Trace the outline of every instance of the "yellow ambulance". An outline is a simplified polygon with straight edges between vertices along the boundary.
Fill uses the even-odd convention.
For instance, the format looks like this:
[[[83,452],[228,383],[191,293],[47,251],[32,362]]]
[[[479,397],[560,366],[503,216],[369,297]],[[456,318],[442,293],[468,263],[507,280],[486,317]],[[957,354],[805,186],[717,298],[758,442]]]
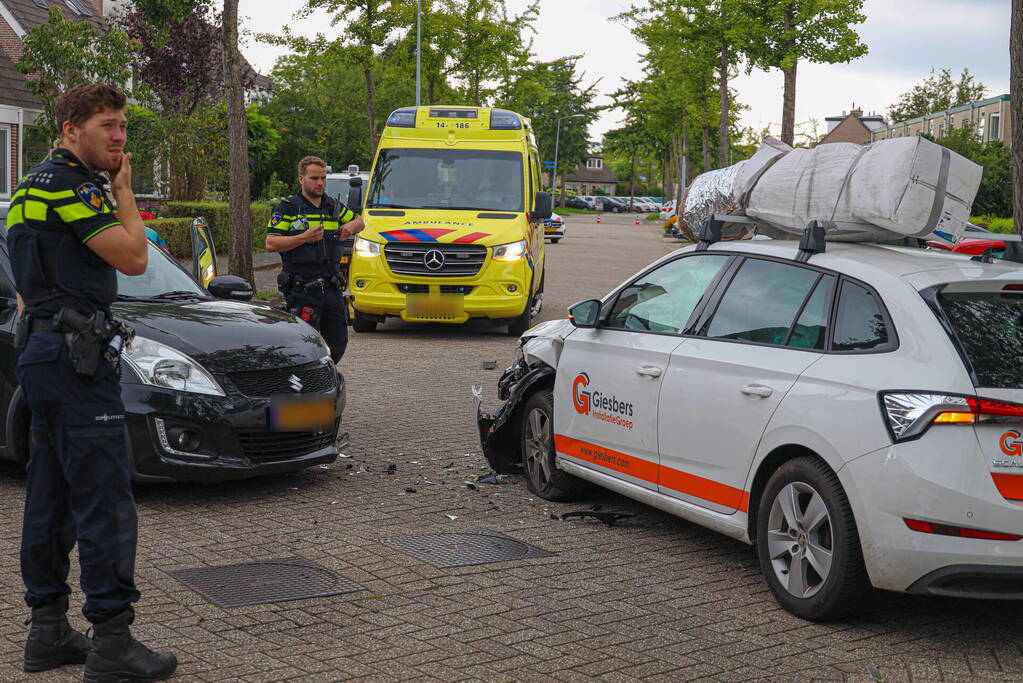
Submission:
[[[356,238],[349,275],[354,330],[366,333],[391,316],[414,322],[463,323],[475,317],[508,326],[509,333],[518,336],[529,327],[542,302],[544,279],[544,247],[543,220],[552,214],[551,196],[540,187],[540,166],[535,137],[528,119],[510,111],[495,108],[456,106],[425,106],[398,109],[389,116],[377,150],[363,204],[364,231]]]

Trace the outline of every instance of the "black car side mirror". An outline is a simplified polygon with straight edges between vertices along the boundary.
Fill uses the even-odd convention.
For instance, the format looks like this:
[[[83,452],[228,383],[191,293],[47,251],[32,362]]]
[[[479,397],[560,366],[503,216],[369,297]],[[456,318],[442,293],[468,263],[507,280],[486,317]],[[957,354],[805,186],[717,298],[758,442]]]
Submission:
[[[349,178],[349,190],[346,203],[346,207],[356,213],[360,213],[362,208],[363,198],[362,178],[358,176],[353,176]]]
[[[535,195],[534,203],[533,218],[542,220],[550,218],[553,212],[551,195],[547,192],[537,191]]]
[[[212,279],[207,286],[208,290],[215,298],[242,301],[249,301],[253,298],[254,292],[253,288],[249,282],[243,278],[233,275],[219,275]]]
[[[591,299],[575,304],[568,309],[569,315],[569,319],[575,327],[584,328],[592,328],[596,327],[598,320],[601,306],[601,302],[595,299]]]

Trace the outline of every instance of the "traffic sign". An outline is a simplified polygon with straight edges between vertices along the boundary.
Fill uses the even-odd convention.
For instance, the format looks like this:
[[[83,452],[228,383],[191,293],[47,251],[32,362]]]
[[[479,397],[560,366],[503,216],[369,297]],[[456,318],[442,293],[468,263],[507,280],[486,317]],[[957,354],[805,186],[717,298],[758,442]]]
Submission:
[[[542,163],[545,167],[550,168],[554,168],[555,164],[553,161],[543,161]]]

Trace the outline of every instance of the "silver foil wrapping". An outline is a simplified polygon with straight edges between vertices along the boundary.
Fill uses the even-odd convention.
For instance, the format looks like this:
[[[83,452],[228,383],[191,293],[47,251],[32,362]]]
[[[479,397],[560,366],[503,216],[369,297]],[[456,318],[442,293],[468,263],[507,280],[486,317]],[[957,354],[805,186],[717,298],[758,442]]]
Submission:
[[[716,213],[729,213],[735,205],[734,188],[737,175],[746,162],[741,160],[739,163],[720,169],[707,172],[696,177],[688,189],[682,216],[688,226],[693,230],[697,229],[704,221]]]

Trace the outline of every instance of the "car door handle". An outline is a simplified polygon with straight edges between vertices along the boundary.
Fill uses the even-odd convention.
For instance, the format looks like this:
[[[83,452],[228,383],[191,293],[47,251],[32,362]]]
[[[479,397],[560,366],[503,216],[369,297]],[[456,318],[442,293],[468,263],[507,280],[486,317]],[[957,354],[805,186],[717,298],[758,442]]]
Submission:
[[[659,377],[662,373],[662,368],[655,366],[642,366],[636,369],[636,373],[643,376],[655,377]]]
[[[746,396],[758,398],[766,398],[772,395],[773,389],[767,386],[756,384],[749,384],[742,387],[740,390]]]

